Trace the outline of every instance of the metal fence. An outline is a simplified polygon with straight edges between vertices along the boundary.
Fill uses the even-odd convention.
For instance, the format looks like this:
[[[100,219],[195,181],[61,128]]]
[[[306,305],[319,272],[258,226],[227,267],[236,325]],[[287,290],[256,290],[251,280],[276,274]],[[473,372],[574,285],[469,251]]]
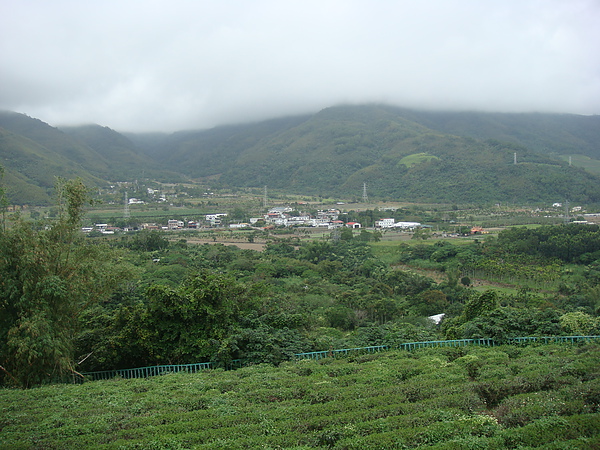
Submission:
[[[296,360],[310,359],[314,360],[318,360],[330,357],[343,357],[355,354],[375,353],[381,351],[386,350],[390,350],[392,347],[385,345],[379,346],[373,346],[356,348],[342,349],[332,349],[327,351],[323,351],[300,353],[294,355]]]
[[[509,338],[505,342],[499,343],[489,338],[429,341],[404,343],[393,346],[386,345],[362,347],[345,349],[333,349],[326,351],[299,353],[294,355],[296,360],[318,360],[326,358],[334,358],[373,353],[390,350],[398,350],[412,351],[423,348],[480,346],[515,345],[527,345],[533,343],[549,344],[554,343],[565,343],[570,344],[600,341],[600,336],[546,336],[544,337],[523,337]],[[187,364],[163,365],[126,369],[119,369],[82,373],[86,380],[104,380],[116,377],[127,378],[144,378],[171,373],[183,372],[194,373],[217,368],[223,368],[229,370],[240,368],[246,365],[244,361],[238,359],[226,362],[207,362]]]
[[[244,365],[241,360],[234,360],[225,364],[218,362],[207,362],[187,364],[161,365],[136,368],[126,369],[118,369],[102,371],[88,372],[82,374],[85,378],[93,381],[110,379],[115,377],[126,378],[145,378],[153,376],[162,375],[181,372],[194,373],[217,368],[224,368],[230,370],[240,368]]]

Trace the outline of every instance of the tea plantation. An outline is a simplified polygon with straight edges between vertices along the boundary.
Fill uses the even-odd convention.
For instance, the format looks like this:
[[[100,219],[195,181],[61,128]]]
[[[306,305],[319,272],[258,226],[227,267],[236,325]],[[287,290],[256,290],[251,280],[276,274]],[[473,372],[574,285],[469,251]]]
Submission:
[[[286,362],[279,366],[255,365],[232,371],[213,370],[195,374],[171,374],[144,379],[114,379],[77,385],[55,384],[27,390],[0,389],[0,449],[189,449],[306,448],[363,449],[429,448],[442,449],[503,449],[507,448],[582,449],[600,448],[600,345],[535,344],[527,346],[513,346],[421,349],[413,352],[394,351],[315,361]]]

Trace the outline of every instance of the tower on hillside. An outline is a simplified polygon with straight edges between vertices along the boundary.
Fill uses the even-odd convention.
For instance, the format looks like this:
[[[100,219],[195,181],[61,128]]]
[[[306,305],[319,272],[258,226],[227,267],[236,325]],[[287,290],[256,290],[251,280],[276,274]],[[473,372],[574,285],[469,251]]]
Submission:
[[[127,220],[131,217],[130,216],[129,202],[127,194],[125,191],[124,198],[124,212],[123,217],[126,221]]]
[[[514,165],[517,165],[517,154],[515,151],[514,156]]]
[[[367,186],[366,182],[365,181],[363,184],[363,190],[362,199],[363,203],[368,203]]]

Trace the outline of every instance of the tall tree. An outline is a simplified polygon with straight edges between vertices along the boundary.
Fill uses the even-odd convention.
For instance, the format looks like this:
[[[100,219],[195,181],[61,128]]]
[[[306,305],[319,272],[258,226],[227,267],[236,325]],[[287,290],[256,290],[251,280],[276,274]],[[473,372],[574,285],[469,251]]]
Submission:
[[[84,243],[78,230],[85,206],[89,201],[88,191],[80,180],[57,180],[58,218],[53,222],[39,227],[18,217],[10,226],[0,231],[0,367],[6,381],[27,387],[77,372],[74,357],[74,340],[76,335],[79,316],[84,309],[112,290],[126,273],[115,270],[113,257],[108,249],[98,245]]]
[[[8,204],[6,197],[5,192],[1,183],[0,182],[0,232],[5,229],[5,220],[6,212]],[[0,165],[0,181],[1,182],[4,174],[4,168]]]
[[[233,329],[237,327],[241,310],[254,310],[261,293],[260,285],[247,285],[237,281],[231,276],[205,270],[189,278],[181,285],[176,288],[172,288],[161,285],[152,285],[147,292],[149,300],[147,312],[142,324],[146,327],[145,334],[147,338],[145,344],[154,362],[189,362],[211,358],[218,349],[219,345]]]

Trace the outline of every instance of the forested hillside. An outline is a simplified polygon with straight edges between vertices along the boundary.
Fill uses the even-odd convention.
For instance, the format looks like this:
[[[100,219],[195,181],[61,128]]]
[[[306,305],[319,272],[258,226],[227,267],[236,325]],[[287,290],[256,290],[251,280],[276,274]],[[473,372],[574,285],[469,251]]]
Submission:
[[[218,176],[222,185],[259,187],[265,185],[279,189],[322,195],[359,196],[364,183],[368,184],[371,195],[408,201],[472,202],[518,201],[523,202],[548,202],[568,198],[574,201],[592,203],[600,199],[597,178],[562,161],[556,154],[575,153],[599,156],[597,121],[596,117],[490,114],[426,113],[381,106],[345,106],[325,109],[314,115],[236,127],[222,127],[212,130],[174,134],[162,142],[163,150],[154,149],[154,155],[166,164],[194,177]],[[517,165],[513,164],[517,152]]]
[[[365,182],[371,198],[417,202],[476,203],[518,202],[523,203],[553,203],[567,200],[585,204],[600,203],[600,178],[586,171],[600,159],[600,124],[597,116],[431,112],[415,111],[379,105],[331,107],[312,115],[275,119],[258,123],[224,126],[209,130],[185,131],[169,134],[123,135],[102,126],[69,127],[61,131],[35,119],[16,113],[0,113],[0,164],[5,168],[9,199],[14,203],[40,203],[48,200],[49,178],[81,176],[89,184],[146,178],[169,182],[179,182],[185,177],[210,179],[213,186],[230,188],[267,187],[285,192],[338,197],[349,199],[360,198]],[[567,163],[570,155],[575,165]]]
[[[112,130],[98,126],[75,127],[62,131],[41,121],[22,114],[7,112],[0,112],[0,165],[4,170],[3,184],[10,203],[36,205],[51,203],[56,177],[71,179],[79,176],[88,186],[104,185],[109,182],[136,179],[145,175],[160,179],[178,180],[180,176],[164,170],[158,170],[147,156],[138,154],[135,146],[128,139]]]
[[[77,127],[62,127],[61,131],[74,138],[79,142],[93,150],[103,161],[107,161],[111,164],[103,174],[105,178],[111,177],[114,180],[119,180],[128,179],[136,170],[141,175],[140,168],[146,166],[148,159],[139,155],[136,146],[124,136],[108,128],[97,125],[88,125]]]
[[[397,110],[399,114],[424,126],[443,133],[471,137],[483,140],[491,139],[513,143],[537,152],[548,154],[565,155],[576,154],[585,155],[595,159],[600,159],[600,116],[586,116],[567,114],[515,113],[451,112],[422,111],[410,110]]]
[[[74,127],[61,127],[60,130],[73,138],[78,142],[92,149],[98,157],[107,164],[106,169],[97,173],[101,178],[111,181],[119,181],[146,178],[161,181],[178,182],[182,176],[161,165],[140,150],[137,145],[124,135],[109,128],[98,125],[86,125]]]
[[[80,177],[88,184],[96,184],[101,180],[90,173],[90,167],[96,164],[88,150],[59,131],[38,120],[12,113],[0,112],[0,165],[4,170],[4,177],[1,181],[5,188],[8,199],[12,203],[37,205],[50,203],[56,177],[72,178]]]

